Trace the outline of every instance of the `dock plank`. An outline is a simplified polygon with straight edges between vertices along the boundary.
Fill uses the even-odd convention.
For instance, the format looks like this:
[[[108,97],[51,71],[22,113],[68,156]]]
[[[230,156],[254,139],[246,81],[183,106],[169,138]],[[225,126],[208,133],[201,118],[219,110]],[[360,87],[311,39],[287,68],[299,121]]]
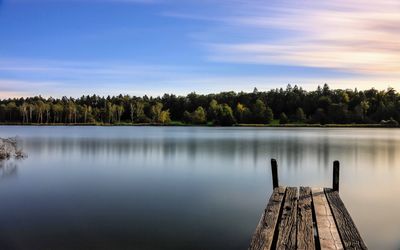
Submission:
[[[367,249],[367,248],[361,237],[361,236],[354,223],[350,215],[342,201],[339,196],[339,193],[329,188],[325,188],[324,190],[337,226],[343,245],[345,249]]]
[[[283,201],[285,195],[286,189],[285,187],[278,187],[274,189],[274,190],[270,198],[266,208],[263,213],[260,220],[252,239],[249,249],[254,250],[264,250],[271,249],[273,242],[276,229],[278,225],[280,212]]]
[[[312,188],[312,195],[317,227],[319,242],[321,250],[343,249],[343,247],[338,230],[337,229],[333,215],[332,215],[330,207],[325,195],[323,188]]]
[[[312,208],[312,204],[311,187],[300,187],[299,191],[297,219],[297,249],[307,250],[311,249],[315,249],[314,233],[313,226]]]
[[[281,220],[279,228],[279,233],[277,242],[276,249],[296,249],[297,217],[297,187],[288,187],[286,191],[285,199],[282,212]]]

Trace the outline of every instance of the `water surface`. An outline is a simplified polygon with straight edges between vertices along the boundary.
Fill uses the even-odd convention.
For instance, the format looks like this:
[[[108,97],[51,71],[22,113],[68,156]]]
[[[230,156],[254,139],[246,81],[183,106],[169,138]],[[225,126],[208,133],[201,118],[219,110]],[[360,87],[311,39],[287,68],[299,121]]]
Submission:
[[[400,130],[393,129],[301,128],[207,128],[185,127],[40,127],[0,126],[0,137],[18,135],[28,156],[25,160],[11,161],[0,165],[0,248],[19,249],[246,249],[272,189],[269,161],[272,157],[278,160],[280,183],[287,185],[331,186],[332,162],[339,159],[341,163],[341,196],[370,249],[400,249],[400,203],[397,198],[400,190]]]

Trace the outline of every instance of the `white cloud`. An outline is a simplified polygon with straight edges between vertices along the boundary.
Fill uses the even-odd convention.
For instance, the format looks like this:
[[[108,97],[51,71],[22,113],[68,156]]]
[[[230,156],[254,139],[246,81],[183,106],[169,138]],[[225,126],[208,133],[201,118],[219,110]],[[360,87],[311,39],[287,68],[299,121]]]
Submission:
[[[176,65],[146,65],[118,61],[90,62],[14,59],[0,59],[0,96],[20,95],[71,96],[96,93],[102,95],[126,93],[133,95],[160,95],[166,92],[184,94],[194,91],[204,93],[232,90],[237,91],[250,91],[256,86],[260,89],[280,87],[290,83],[304,86],[308,89],[313,89],[319,84],[329,83],[333,88],[346,88],[353,85],[362,88],[376,87],[381,88],[391,87],[400,88],[400,14],[400,1],[382,0],[374,3],[357,0],[312,1],[306,0],[274,0],[266,2],[259,0],[224,0],[218,1],[170,0],[190,8],[179,8],[161,14],[174,18],[193,19],[197,22],[213,22],[212,25],[196,26],[196,30],[189,37],[206,46],[208,59],[213,61],[265,65],[285,65],[324,68],[355,73],[335,77],[335,73],[312,75],[312,71],[305,76],[283,74],[290,71],[273,73],[272,76],[265,74],[252,75],[250,71],[233,72],[218,72],[219,64],[206,64],[195,67]],[[154,3],[153,0],[133,0],[132,2]],[[92,2],[105,1],[114,2],[130,0],[92,0]],[[195,2],[196,8],[188,6],[188,2]],[[213,72],[205,72],[215,65]],[[189,10],[182,13],[182,9]]]
[[[31,78],[36,76],[40,77],[42,76],[62,78],[68,78],[72,77],[76,79],[80,78],[84,79],[91,78],[97,79],[114,78],[119,78],[123,79],[139,77],[147,77],[165,75],[172,75],[183,70],[193,70],[195,69],[188,66],[160,65],[155,65],[135,64],[130,62],[120,61],[67,61],[23,59],[9,59],[0,59],[0,72],[14,72],[22,75],[26,75]]]
[[[342,0],[320,1],[298,0],[262,1],[256,0],[225,0],[214,4],[224,10],[218,15],[208,15],[204,12],[199,12],[180,14],[170,12],[170,16],[200,20],[214,21],[219,23],[219,29],[213,27],[207,32],[216,32],[220,35],[204,35],[209,54],[208,58],[214,61],[239,63],[272,64],[327,68],[372,75],[391,75],[399,77],[400,59],[400,2],[393,0],[370,1],[354,0]],[[200,32],[191,37],[199,38]],[[213,41],[211,38],[220,37]]]

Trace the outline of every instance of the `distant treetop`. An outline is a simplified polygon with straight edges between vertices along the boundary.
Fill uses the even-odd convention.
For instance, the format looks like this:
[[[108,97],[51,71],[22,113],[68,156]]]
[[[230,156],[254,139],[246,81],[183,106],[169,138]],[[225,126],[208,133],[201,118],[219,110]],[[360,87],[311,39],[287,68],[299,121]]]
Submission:
[[[0,123],[37,124],[118,124],[122,123],[145,124],[168,124],[175,122],[190,124],[211,124],[227,126],[238,124],[268,124],[275,121],[282,124],[296,123],[325,124],[329,123],[342,124],[398,124],[400,120],[400,95],[392,87],[385,90],[368,89],[363,91],[347,89],[331,89],[325,84],[314,91],[306,91],[296,85],[267,91],[259,91],[255,87],[252,93],[238,92],[223,92],[216,94],[199,95],[193,92],[185,96],[177,96],[173,94],[165,94],[161,97],[152,97],[146,96],[140,97],[124,95],[102,97],[95,95],[88,95],[77,98],[44,98],[40,96],[0,100]]]

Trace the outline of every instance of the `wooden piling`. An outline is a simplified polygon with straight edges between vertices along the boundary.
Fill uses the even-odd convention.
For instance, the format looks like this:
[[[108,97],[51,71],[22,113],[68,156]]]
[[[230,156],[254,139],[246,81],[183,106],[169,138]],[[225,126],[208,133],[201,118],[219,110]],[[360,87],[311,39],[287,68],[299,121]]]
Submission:
[[[333,191],[338,191],[339,193],[339,172],[340,166],[339,161],[335,160],[337,161],[334,161],[333,166]]]
[[[273,186],[274,189],[278,187],[279,187],[278,174],[277,167],[277,163],[275,159],[271,159],[271,170],[272,174]]]

